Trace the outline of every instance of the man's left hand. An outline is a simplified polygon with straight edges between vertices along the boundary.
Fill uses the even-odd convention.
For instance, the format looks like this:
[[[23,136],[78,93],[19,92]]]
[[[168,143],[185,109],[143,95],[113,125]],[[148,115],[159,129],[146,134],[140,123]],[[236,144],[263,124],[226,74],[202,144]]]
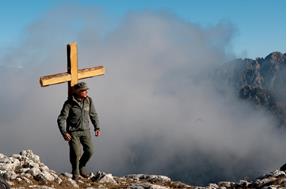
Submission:
[[[98,137],[101,135],[101,131],[100,130],[96,130],[95,132],[95,136]]]

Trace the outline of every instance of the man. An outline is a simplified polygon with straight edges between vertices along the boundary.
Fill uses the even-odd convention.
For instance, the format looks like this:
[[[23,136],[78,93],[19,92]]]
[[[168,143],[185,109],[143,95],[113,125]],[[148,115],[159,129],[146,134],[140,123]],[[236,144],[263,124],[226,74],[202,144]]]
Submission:
[[[59,116],[57,120],[60,131],[63,136],[65,140],[69,142],[70,152],[70,162],[72,166],[72,172],[74,181],[80,179],[80,175],[85,178],[89,178],[89,174],[86,171],[85,167],[87,163],[91,157],[93,153],[93,147],[90,130],[89,123],[90,119],[94,127],[95,136],[100,136],[100,130],[98,121],[98,117],[92,100],[88,95],[88,88],[85,82],[80,82],[74,86],[74,91],[73,93],[64,104]],[[83,153],[81,153],[81,148],[83,149]]]

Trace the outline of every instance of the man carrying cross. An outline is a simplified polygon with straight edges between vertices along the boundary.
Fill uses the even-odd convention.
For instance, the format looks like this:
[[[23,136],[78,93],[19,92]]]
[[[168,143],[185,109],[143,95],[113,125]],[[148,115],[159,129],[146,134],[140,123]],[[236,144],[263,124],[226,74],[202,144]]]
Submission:
[[[40,83],[42,87],[44,87],[61,83],[68,82],[68,99],[64,104],[60,114],[58,117],[57,121],[59,129],[65,140],[69,142],[70,152],[70,161],[72,165],[73,180],[78,180],[82,176],[86,178],[90,175],[85,170],[86,165],[93,153],[93,147],[89,125],[89,121],[90,119],[94,127],[95,136],[99,136],[100,132],[98,118],[92,99],[88,95],[88,88],[85,82],[78,83],[78,80],[101,75],[103,75],[106,69],[102,66],[82,69],[78,70],[77,49],[77,44],[74,42],[67,45],[67,59],[68,57],[67,66],[67,73],[61,73],[40,77]],[[81,153],[81,149],[83,149],[83,154]]]
[[[72,172],[74,180],[78,180],[80,175],[85,178],[89,178],[89,174],[86,172],[85,167],[88,161],[91,157],[93,153],[93,147],[89,125],[89,121],[90,119],[94,127],[95,136],[99,136],[100,132],[97,113],[96,113],[93,102],[91,97],[88,96],[88,88],[85,82],[80,82],[74,86],[74,93],[68,99],[64,104],[60,114],[57,120],[60,131],[63,136],[65,140],[69,142],[70,152],[70,162],[72,166]],[[83,154],[81,154],[81,148],[83,148]]]

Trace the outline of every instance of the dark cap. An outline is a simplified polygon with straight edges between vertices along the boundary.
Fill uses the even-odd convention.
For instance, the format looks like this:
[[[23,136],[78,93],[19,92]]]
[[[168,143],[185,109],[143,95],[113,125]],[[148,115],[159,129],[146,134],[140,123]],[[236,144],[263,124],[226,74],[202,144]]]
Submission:
[[[87,90],[90,88],[88,88],[86,83],[84,82],[79,82],[78,84],[74,85],[74,92],[77,93],[81,91]]]

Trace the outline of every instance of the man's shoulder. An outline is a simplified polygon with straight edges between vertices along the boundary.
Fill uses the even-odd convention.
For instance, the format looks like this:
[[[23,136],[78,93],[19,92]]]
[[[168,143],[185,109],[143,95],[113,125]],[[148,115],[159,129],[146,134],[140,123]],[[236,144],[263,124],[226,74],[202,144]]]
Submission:
[[[68,97],[64,103],[65,104],[70,105],[74,103],[74,101],[73,97]]]
[[[90,105],[92,102],[92,98],[88,96],[85,98],[86,103]]]
[[[86,99],[90,102],[92,102],[92,98],[89,96],[87,96]]]

